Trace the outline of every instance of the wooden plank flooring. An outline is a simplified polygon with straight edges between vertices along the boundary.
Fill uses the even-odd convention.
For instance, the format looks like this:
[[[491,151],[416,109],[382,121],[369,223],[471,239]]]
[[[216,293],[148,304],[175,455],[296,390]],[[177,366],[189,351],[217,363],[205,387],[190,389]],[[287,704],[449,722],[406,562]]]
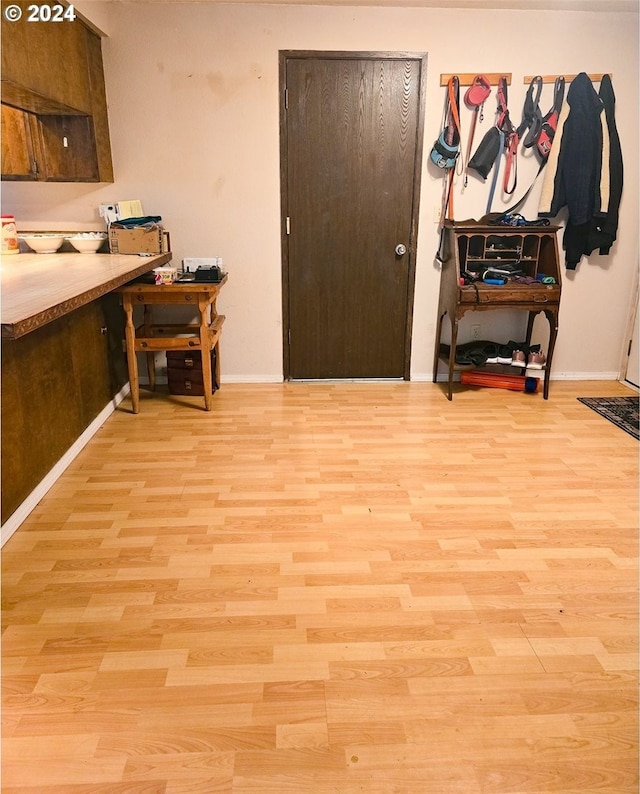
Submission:
[[[440,386],[421,383],[226,385],[215,395],[213,412],[203,412],[201,399],[142,394],[140,415],[129,414],[129,400],[112,416],[3,550],[3,699],[2,788],[3,794],[330,794],[535,794],[624,793],[638,791],[638,442],[577,401],[576,397],[632,394],[618,383],[552,383],[550,399],[495,389],[461,389],[449,404]]]

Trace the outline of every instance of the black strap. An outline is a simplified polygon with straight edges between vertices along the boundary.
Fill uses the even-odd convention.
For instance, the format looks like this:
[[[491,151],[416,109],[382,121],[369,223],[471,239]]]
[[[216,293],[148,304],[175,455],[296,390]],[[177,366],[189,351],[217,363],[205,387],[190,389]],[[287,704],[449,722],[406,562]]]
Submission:
[[[559,115],[564,98],[565,86],[565,79],[562,75],[556,78],[554,86],[554,95],[553,104],[551,108],[548,112],[542,119],[542,124],[547,123],[554,113]]]
[[[523,139],[524,133],[529,130],[523,141],[523,145],[526,149],[534,146],[542,128],[543,118],[540,110],[539,105],[543,84],[543,80],[541,76],[536,76],[532,78],[526,95],[523,110],[523,117],[520,125],[517,129],[519,139]],[[533,95],[535,89],[535,99]]]
[[[504,135],[504,149],[506,153],[506,162],[503,183],[503,192],[511,196],[517,187],[517,152],[519,139],[518,132],[510,118],[507,101],[508,94],[506,77],[503,76],[499,78],[498,89],[498,115],[496,125]],[[513,180],[510,188],[509,184],[512,174],[513,170]]]
[[[518,207],[523,204],[534,186],[537,179],[546,164],[547,160],[545,158],[541,163],[537,172],[531,184],[523,196],[513,205],[511,207],[504,211],[504,215],[512,214]]]

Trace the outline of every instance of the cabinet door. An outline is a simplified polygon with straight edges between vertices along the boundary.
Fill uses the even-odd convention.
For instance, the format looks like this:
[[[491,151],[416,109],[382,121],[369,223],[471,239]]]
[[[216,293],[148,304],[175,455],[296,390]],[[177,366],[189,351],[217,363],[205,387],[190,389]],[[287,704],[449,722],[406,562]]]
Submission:
[[[101,299],[97,300],[70,314],[69,328],[70,361],[75,392],[77,397],[76,409],[79,414],[78,420],[83,431],[100,411],[105,407],[118,388],[111,389],[111,369],[109,361],[108,329]],[[119,358],[123,358],[122,351]]]
[[[99,175],[94,132],[92,120],[89,116],[47,116],[38,116],[38,127],[43,155],[40,170],[42,179],[46,181],[81,181],[85,182],[98,181]]]
[[[37,164],[37,158],[34,149],[34,140],[32,132],[30,115],[15,108],[2,104],[1,109],[1,127],[2,179],[9,180],[32,180],[36,178]]]
[[[37,7],[31,3],[20,0],[12,4],[20,6],[23,16],[17,21],[9,21],[2,14],[2,82],[17,85],[37,95],[74,110],[86,112],[91,112],[91,95],[87,68],[86,27],[79,18],[59,21],[29,21]],[[37,113],[38,108],[24,107]]]
[[[46,115],[38,116],[2,104],[2,178],[7,180],[72,181],[93,182],[100,180],[94,129],[91,116],[60,116]]]
[[[11,451],[3,457],[2,496],[2,519],[3,523],[27,497],[110,401],[125,381],[124,356],[121,345],[120,327],[115,327],[119,345],[113,348],[117,359],[117,374],[109,359],[108,336],[102,302],[94,301],[15,340],[4,341],[1,347],[2,373],[0,402],[2,449]]]

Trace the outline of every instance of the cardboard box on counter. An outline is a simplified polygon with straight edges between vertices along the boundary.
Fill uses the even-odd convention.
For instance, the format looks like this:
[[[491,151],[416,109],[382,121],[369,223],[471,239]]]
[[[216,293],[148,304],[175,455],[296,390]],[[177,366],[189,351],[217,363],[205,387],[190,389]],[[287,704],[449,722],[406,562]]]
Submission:
[[[146,229],[142,227],[129,229],[116,228],[112,226],[109,230],[109,239],[110,253],[115,254],[151,254],[164,253],[170,251],[170,242],[169,233],[158,226],[151,229]]]

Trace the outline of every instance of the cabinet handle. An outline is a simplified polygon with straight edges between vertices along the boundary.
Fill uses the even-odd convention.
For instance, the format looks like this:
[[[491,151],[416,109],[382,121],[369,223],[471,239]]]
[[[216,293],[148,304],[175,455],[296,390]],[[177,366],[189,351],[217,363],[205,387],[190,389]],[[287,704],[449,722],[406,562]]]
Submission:
[[[547,295],[537,295],[535,296],[534,297],[534,301],[538,303],[545,303],[549,300]]]

